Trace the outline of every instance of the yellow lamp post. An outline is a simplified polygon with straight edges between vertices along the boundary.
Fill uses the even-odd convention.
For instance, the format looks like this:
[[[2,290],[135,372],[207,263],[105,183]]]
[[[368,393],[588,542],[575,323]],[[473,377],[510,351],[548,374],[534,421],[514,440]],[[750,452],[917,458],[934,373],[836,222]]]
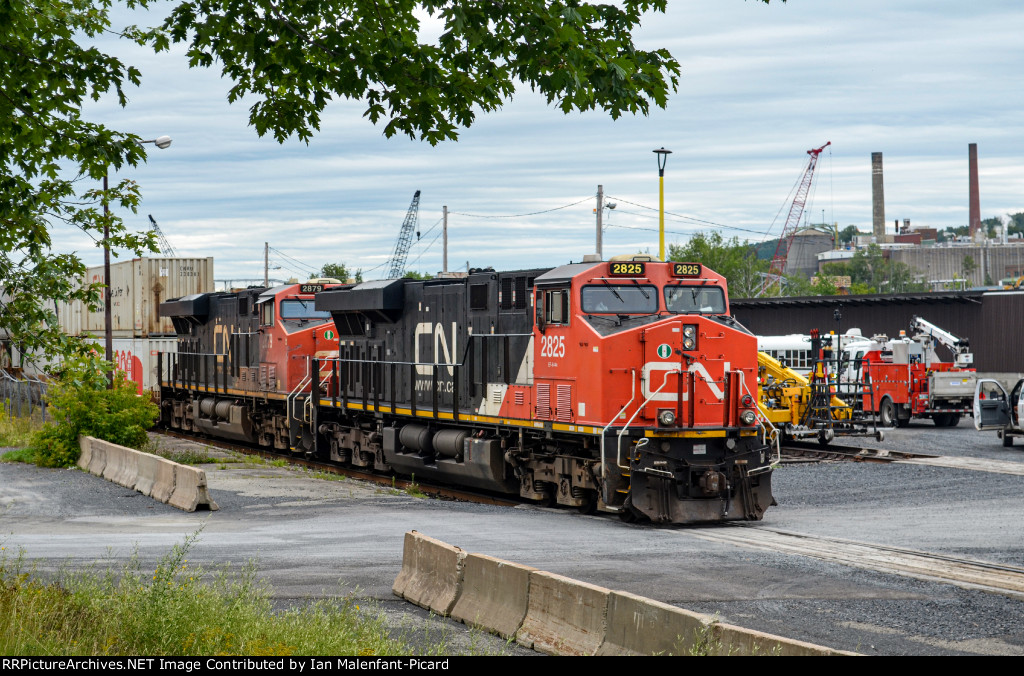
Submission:
[[[664,171],[667,160],[667,155],[673,153],[663,147],[652,151],[657,155],[659,174],[659,260],[665,261],[664,215],[665,213],[664,202]]]

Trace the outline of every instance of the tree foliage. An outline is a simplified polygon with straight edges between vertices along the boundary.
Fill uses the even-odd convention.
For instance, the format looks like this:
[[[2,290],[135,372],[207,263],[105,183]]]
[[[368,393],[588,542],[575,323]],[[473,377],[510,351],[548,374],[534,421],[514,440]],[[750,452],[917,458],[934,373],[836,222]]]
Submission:
[[[112,388],[108,389],[108,383],[105,372],[113,367],[105,363],[98,366],[90,360],[72,358],[67,361],[60,379],[51,384],[47,398],[52,419],[34,436],[30,448],[35,463],[47,467],[61,467],[72,466],[77,462],[80,452],[79,435],[91,436],[136,449],[142,448],[148,441],[146,430],[152,427],[159,414],[157,407],[146,397],[138,396],[135,383],[127,381],[123,373],[117,373]]]
[[[104,227],[109,230],[109,246],[139,252],[146,250],[157,251],[152,234],[129,232],[115,210],[105,213],[104,203],[135,211],[139,200],[138,188],[132,181],[120,181],[104,193],[101,182],[109,170],[137,164],[146,157],[137,137],[110,129],[83,117],[82,106],[88,101],[112,94],[123,106],[128,102],[124,87],[139,83],[139,71],[87,45],[94,37],[110,29],[108,0],[8,0],[0,4],[0,25],[4,26],[0,77],[0,263],[0,329],[6,329],[23,353],[89,353],[81,342],[60,334],[52,301],[78,299],[95,306],[99,299],[99,285],[77,286],[86,271],[78,255],[54,253],[50,227],[59,221],[77,227],[102,244]],[[123,32],[127,39],[141,40],[141,33],[131,28]]]
[[[50,230],[59,221],[76,227],[113,249],[157,252],[154,233],[129,233],[117,212],[137,210],[140,190],[132,181],[121,180],[104,192],[99,183],[109,171],[137,165],[147,157],[138,137],[87,118],[83,105],[111,97],[123,107],[128,105],[127,89],[140,83],[140,71],[96,47],[99,37],[112,35],[162,51],[183,43],[192,67],[217,67],[232,84],[228,101],[252,101],[249,119],[256,132],[282,141],[293,136],[307,142],[320,127],[322,112],[333,99],[362,100],[369,122],[382,122],[385,137],[401,134],[433,143],[457,138],[459,129],[472,125],[478,113],[495,111],[512,97],[520,83],[539,93],[563,112],[601,110],[616,118],[627,113],[648,113],[652,104],[663,108],[679,83],[680,64],[666,49],[639,49],[632,38],[645,12],[664,13],[668,0],[623,0],[614,4],[561,0],[419,0],[171,0],[169,13],[158,28],[114,27],[110,17],[115,8],[150,9],[157,5],[150,0],[7,0],[0,2],[0,25],[4,26],[0,66],[0,325],[25,352],[88,353],[81,344],[59,333],[52,301],[80,299],[95,307],[99,290],[96,285],[76,286],[85,269],[78,255],[54,253]],[[442,29],[435,39],[426,34],[425,17]]]
[[[342,282],[346,282],[350,279],[357,283],[361,283],[363,280],[362,269],[357,269],[354,274],[350,272],[344,263],[325,263],[317,276],[322,277],[338,279]]]
[[[153,44],[160,50],[172,43],[186,43],[191,66],[219,67],[224,77],[235,83],[227,96],[233,102],[254,95],[257,100],[250,108],[250,122],[260,135],[270,134],[280,141],[294,135],[307,142],[319,127],[321,113],[333,98],[364,100],[364,116],[372,122],[385,121],[383,132],[387,138],[399,133],[434,143],[457,138],[459,127],[470,127],[479,111],[494,111],[514,94],[517,82],[529,86],[563,111],[602,109],[616,119],[624,113],[647,113],[652,103],[663,108],[678,84],[679,64],[666,49],[644,50],[637,48],[631,36],[646,11],[664,12],[668,0],[625,0],[615,5],[552,0],[505,0],[501,2],[414,0],[184,0],[174,8]],[[424,39],[422,18],[427,16],[444,24],[437,40]]]
[[[763,282],[762,274],[768,271],[771,262],[758,259],[755,248],[747,242],[740,242],[737,236],[727,241],[719,232],[715,231],[707,235],[699,231],[685,244],[669,244],[668,260],[686,262],[699,262],[727,278],[730,296],[739,298],[756,296]]]
[[[919,274],[906,263],[892,261],[885,257],[883,250],[876,244],[872,244],[856,252],[850,262],[839,262],[827,263],[822,266],[822,273],[831,276],[850,276],[852,284],[851,293],[857,294],[872,293],[895,293],[925,291],[928,287],[927,283],[919,280]]]

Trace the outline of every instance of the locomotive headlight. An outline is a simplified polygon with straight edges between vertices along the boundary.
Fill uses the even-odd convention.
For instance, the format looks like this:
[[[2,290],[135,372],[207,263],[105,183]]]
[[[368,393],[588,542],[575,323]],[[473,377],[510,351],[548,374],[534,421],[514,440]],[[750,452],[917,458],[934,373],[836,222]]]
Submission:
[[[665,408],[658,413],[658,420],[661,425],[667,427],[674,425],[676,418],[674,411]]]
[[[740,415],[740,420],[742,424],[747,426],[754,425],[756,418],[754,411],[750,410],[744,410]]]
[[[683,329],[683,346],[685,350],[694,350],[697,346],[697,325],[685,325]]]

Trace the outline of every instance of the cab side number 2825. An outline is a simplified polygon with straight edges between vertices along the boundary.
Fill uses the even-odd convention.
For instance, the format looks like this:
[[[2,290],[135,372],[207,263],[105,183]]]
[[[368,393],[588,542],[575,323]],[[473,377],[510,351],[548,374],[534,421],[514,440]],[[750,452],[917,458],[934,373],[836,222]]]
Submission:
[[[542,336],[541,357],[555,357],[559,358],[565,356],[565,336]]]

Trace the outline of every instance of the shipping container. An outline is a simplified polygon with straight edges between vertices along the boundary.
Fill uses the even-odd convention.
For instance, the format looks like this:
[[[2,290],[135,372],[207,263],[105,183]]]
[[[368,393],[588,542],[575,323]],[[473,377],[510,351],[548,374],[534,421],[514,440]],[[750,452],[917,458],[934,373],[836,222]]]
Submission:
[[[174,335],[174,328],[169,318],[159,318],[159,304],[165,300],[199,293],[213,292],[214,286],[213,257],[199,258],[140,258],[111,264],[111,312],[113,337],[118,338],[142,338]],[[103,336],[105,332],[105,315],[102,303],[96,312],[89,312],[83,302],[58,304],[58,318],[61,329],[65,334]],[[85,279],[90,283],[102,283],[105,279],[103,266],[88,268]]]
[[[113,361],[117,370],[124,373],[128,379],[135,383],[139,394],[155,392],[158,388],[158,356],[160,352],[177,353],[177,340],[175,336],[148,338],[114,338],[112,342],[113,352]],[[61,367],[60,358],[38,358],[32,361],[24,360],[14,347],[13,353],[16,365],[23,367],[20,371],[32,377],[48,376]],[[91,338],[98,353],[103,356],[105,350],[103,338]]]

